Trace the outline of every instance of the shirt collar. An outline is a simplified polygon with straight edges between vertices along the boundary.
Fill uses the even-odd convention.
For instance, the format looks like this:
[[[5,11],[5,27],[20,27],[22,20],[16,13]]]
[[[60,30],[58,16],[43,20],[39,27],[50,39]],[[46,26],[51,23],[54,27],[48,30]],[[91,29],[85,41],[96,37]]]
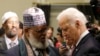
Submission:
[[[5,36],[5,41],[7,45],[8,50],[9,48],[9,44],[12,42],[14,42],[17,46],[19,42],[18,41],[18,37],[17,35],[14,41],[11,41],[11,39],[9,39],[6,35],[5,33],[4,38]]]
[[[76,42],[76,47],[78,45],[82,38],[83,40],[84,36],[88,34],[90,32],[87,30],[83,32],[80,37],[77,43]]]

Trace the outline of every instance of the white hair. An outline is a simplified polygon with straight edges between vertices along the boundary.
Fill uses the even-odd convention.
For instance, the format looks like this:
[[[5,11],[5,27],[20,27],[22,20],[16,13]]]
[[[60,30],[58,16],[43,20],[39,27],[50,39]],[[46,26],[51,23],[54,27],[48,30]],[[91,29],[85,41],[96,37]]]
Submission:
[[[61,17],[66,16],[67,18],[68,19],[72,21],[74,21],[78,20],[82,22],[84,24],[88,23],[87,22],[87,20],[85,16],[82,12],[75,8],[72,7],[64,10],[57,16],[57,20],[60,21],[61,19]]]

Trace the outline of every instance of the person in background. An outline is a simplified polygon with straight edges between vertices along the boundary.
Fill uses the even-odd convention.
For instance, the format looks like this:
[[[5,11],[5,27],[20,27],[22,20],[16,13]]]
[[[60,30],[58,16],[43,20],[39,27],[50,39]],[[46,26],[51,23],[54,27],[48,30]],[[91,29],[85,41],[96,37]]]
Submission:
[[[23,37],[23,24],[20,20],[19,22],[19,26],[18,33],[18,37],[21,38]]]
[[[100,27],[98,21],[95,21],[95,23],[89,23],[89,21],[86,25],[89,31],[96,39],[100,44]]]
[[[58,32],[56,36],[57,40],[55,47],[58,48],[61,46],[62,46],[62,44],[64,40],[61,34],[61,33]]]
[[[56,38],[56,42],[54,46],[57,48],[58,48],[63,44],[61,43],[65,40],[63,38],[61,29],[58,27],[57,29],[57,33],[55,37]]]
[[[87,20],[85,16],[82,12],[75,8],[71,7],[72,8],[68,8],[62,11],[57,17],[58,22],[59,26],[62,31],[63,36],[66,37],[67,41],[68,40],[67,44],[71,43],[69,44],[71,45],[70,48],[73,44],[73,49],[71,54],[69,55],[74,56],[100,56],[100,45],[96,40],[91,34],[91,32],[90,34],[86,26]]]
[[[93,24],[93,28],[97,28],[93,30],[96,32],[94,33],[95,35],[96,40],[100,43],[100,25],[98,24]]]
[[[5,31],[2,26],[0,29],[0,37],[4,35]]]
[[[97,25],[93,23],[87,22],[89,23],[86,23],[87,28],[91,34],[95,37],[97,35],[98,31]]]
[[[17,45],[18,45],[19,41],[18,43],[18,33],[17,35],[18,32],[17,31],[19,27],[19,19],[16,13],[11,11],[9,11],[5,13],[4,14],[2,17],[2,27],[4,30],[4,35],[0,37],[0,56],[2,56],[6,50],[7,50]]]
[[[46,37],[48,40],[49,45],[53,47],[54,47],[53,36],[53,27],[48,27],[46,33]]]
[[[15,46],[15,47],[10,49],[6,52],[6,56],[60,56],[58,50],[55,48],[51,46],[50,47],[47,41],[47,38],[44,36],[46,36],[46,32],[47,28],[45,16],[43,11],[39,8],[35,7],[31,7],[31,8],[26,9],[23,14],[23,18],[24,24],[23,22],[24,28],[23,27],[24,35],[22,39],[19,44],[20,45]]]

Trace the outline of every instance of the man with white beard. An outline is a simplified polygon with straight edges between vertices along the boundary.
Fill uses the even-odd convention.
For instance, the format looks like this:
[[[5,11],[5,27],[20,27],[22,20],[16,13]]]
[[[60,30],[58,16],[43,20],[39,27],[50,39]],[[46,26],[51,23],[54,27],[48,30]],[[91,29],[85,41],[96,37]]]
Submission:
[[[47,29],[45,16],[43,11],[39,8],[35,7],[31,7],[33,8],[30,8],[24,11],[23,18],[24,22],[23,26],[24,24],[23,32],[24,30],[24,35],[23,40],[20,41],[19,45],[7,51],[7,52],[6,56],[60,56],[58,50],[53,47],[49,46],[49,45],[45,36],[46,34],[46,29]]]

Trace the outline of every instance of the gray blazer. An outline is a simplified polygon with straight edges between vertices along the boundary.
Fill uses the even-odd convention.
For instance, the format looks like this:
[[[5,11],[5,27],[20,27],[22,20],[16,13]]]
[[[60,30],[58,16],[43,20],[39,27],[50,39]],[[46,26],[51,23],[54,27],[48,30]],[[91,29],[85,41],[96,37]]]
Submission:
[[[7,49],[7,46],[6,45],[4,36],[3,36],[1,37],[0,38],[0,56],[4,56],[5,53]]]

